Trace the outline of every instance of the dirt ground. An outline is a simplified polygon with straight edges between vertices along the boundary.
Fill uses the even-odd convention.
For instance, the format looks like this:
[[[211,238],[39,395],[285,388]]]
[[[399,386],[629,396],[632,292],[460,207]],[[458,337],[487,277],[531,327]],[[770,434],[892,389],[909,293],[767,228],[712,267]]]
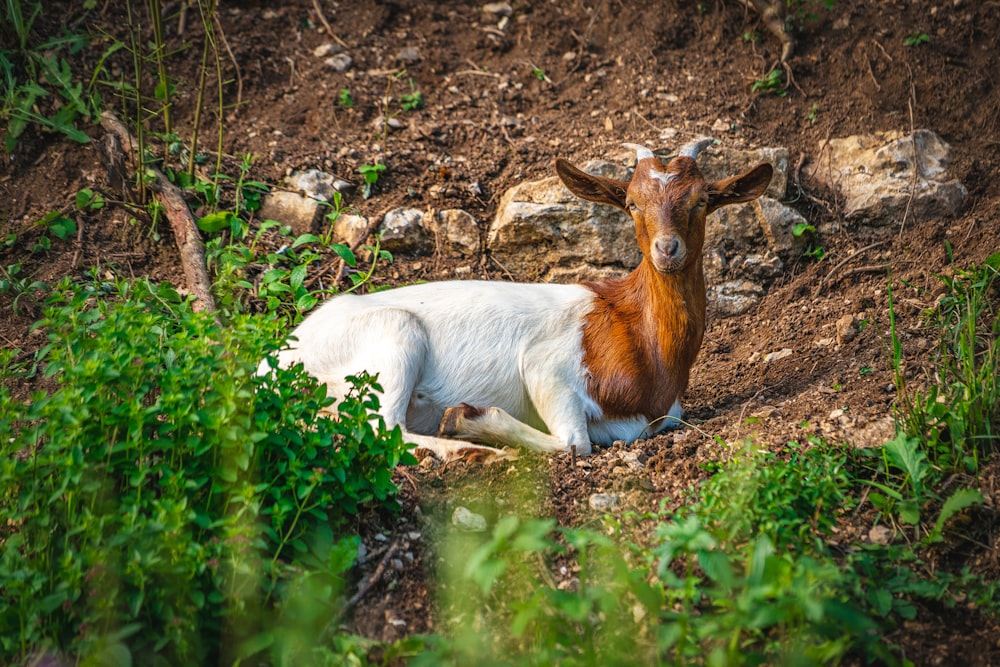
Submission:
[[[1000,1],[838,0],[833,10],[796,22],[798,43],[790,63],[796,84],[783,96],[751,92],[776,62],[781,47],[737,1],[639,3],[635,0],[513,1],[511,16],[485,12],[479,3],[320,1],[329,34],[310,0],[235,1],[219,3],[221,24],[232,58],[222,60],[227,98],[224,145],[230,174],[243,154],[256,156],[250,177],[274,185],[291,169],[318,168],[359,184],[358,166],[379,161],[388,166],[369,200],[351,196],[347,202],[369,217],[398,206],[466,209],[486,232],[501,193],[520,181],[552,175],[556,156],[578,163],[618,153],[622,141],[667,147],[664,130],[710,135],[732,147],[788,146],[797,166],[786,198],[820,229],[825,258],[792,260],[757,308],[740,317],[712,317],[685,403],[693,427],[633,445],[645,467],[631,470],[616,447],[581,461],[524,456],[514,464],[434,466],[432,461],[398,473],[405,509],[399,520],[374,517],[361,527],[370,551],[357,576],[369,575],[392,543],[401,557],[366,594],[354,612],[349,629],[384,640],[437,628],[433,576],[438,564],[427,545],[458,504],[491,518],[504,511],[512,487],[529,488],[537,512],[577,526],[594,518],[587,499],[597,491],[617,491],[628,509],[653,509],[662,498],[678,505],[685,490],[709,474],[701,464],[728,456],[713,438],[778,447],[813,435],[866,447],[889,438],[896,395],[886,353],[888,336],[887,270],[894,281],[907,368],[915,383],[925,378],[934,339],[918,316],[940,293],[939,273],[979,261],[1000,247],[1000,113]],[[95,267],[120,275],[184,281],[170,232],[120,205],[98,151],[100,128],[84,127],[96,141],[84,146],[31,129],[0,165],[0,232],[18,239],[0,250],[3,266],[21,262],[25,273],[48,282]],[[881,233],[843,223],[835,194],[819,188],[809,176],[824,140],[870,131],[932,128],[954,147],[954,173],[970,191],[964,211],[955,219],[911,217]],[[1000,665],[1000,626],[960,607],[928,610],[890,638],[918,665]],[[374,281],[391,284],[465,276],[517,280],[484,253],[470,258],[440,254],[420,257],[398,256]],[[201,36],[194,19],[180,36],[175,13],[166,23],[168,43],[177,48],[167,62],[179,85],[172,118],[184,137],[191,133]],[[30,252],[41,232],[34,223],[51,210],[68,208],[83,186],[102,190],[111,203],[100,212],[76,216],[81,235],[40,254]],[[997,525],[992,520],[958,543],[933,566],[1000,574]],[[38,28],[90,24],[123,38],[124,10],[115,2],[84,16],[69,1],[47,1]],[[27,299],[14,314],[9,294],[0,295],[0,342],[31,353],[44,339],[28,328],[37,313]],[[419,90],[425,106],[394,116],[397,127],[381,133],[382,101]],[[874,515],[861,509],[842,526],[843,541],[865,540]],[[838,344],[834,324],[847,314],[868,323],[854,339]],[[81,72],[91,72],[106,45],[98,44],[78,55]],[[353,62],[343,73],[323,62],[339,51]],[[203,141],[214,143],[214,117],[202,120]],[[982,486],[996,490],[997,466],[985,469]],[[787,348],[792,355],[764,364],[762,355]],[[927,34],[929,42],[909,47],[903,41],[915,33]],[[354,106],[337,104],[343,88],[350,90]],[[320,57],[315,49],[335,45]]]

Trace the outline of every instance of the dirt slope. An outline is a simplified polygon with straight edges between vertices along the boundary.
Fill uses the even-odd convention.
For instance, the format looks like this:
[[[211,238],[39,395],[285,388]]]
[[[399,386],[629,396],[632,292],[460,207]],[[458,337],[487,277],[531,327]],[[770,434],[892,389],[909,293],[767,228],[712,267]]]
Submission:
[[[320,2],[336,38],[326,31],[310,0],[273,3],[248,0],[221,4],[221,24],[235,63],[222,61],[226,82],[225,149],[229,174],[244,153],[255,156],[251,178],[275,184],[290,169],[319,168],[358,184],[358,166],[379,161],[388,167],[370,200],[355,196],[348,202],[369,216],[399,205],[466,209],[486,228],[505,189],[520,181],[551,175],[556,156],[580,162],[616,153],[622,141],[669,146],[666,130],[712,135],[728,145],[786,145],[799,165],[788,198],[816,225],[829,230],[820,240],[827,259],[794,261],[758,307],[740,318],[712,318],[686,401],[688,414],[703,432],[735,444],[747,438],[774,447],[813,435],[867,446],[885,441],[896,397],[887,360],[887,270],[896,284],[906,363],[919,382],[932,344],[917,315],[940,293],[935,274],[976,261],[997,250],[1000,227],[1000,113],[1000,2],[893,0],[839,0],[834,10],[803,21],[792,65],[797,86],[783,96],[753,93],[750,86],[770,71],[781,48],[737,2],[514,1],[510,17],[484,12],[480,3]],[[682,491],[708,474],[698,464],[727,455],[712,439],[688,429],[636,445],[647,461],[640,472],[628,471],[617,450],[605,451],[581,467],[568,460],[526,457],[516,465],[426,467],[398,473],[407,509],[400,523],[364,527],[397,540],[414,561],[387,575],[360,601],[352,629],[382,639],[435,628],[429,577],[437,566],[425,546],[435,523],[422,517],[447,516],[456,502],[493,517],[513,477],[534,490],[537,510],[576,524],[588,520],[587,498],[596,491],[616,490],[634,507],[652,507],[663,497],[680,503]],[[100,188],[116,201],[99,153],[100,130],[88,127],[94,142],[84,146],[30,129],[0,167],[0,234],[18,234],[0,253],[3,266],[21,262],[25,273],[49,282],[94,267],[121,275],[183,280],[169,228],[114,202],[98,213],[77,216],[81,235],[40,254],[30,252],[41,233],[34,222],[53,209],[67,209],[80,187]],[[941,134],[955,149],[954,173],[970,190],[966,208],[956,219],[910,218],[881,236],[839,222],[837,197],[810,182],[812,162],[823,140],[863,132],[927,127]],[[942,609],[938,621],[916,624],[895,638],[917,664],[1000,664],[999,627]],[[467,258],[440,254],[399,258],[376,279],[390,284],[464,276],[518,280],[486,255]],[[183,36],[174,15],[167,23],[168,41],[179,50],[167,62],[178,83],[174,121],[184,137],[190,136],[200,47],[200,29],[189,20]],[[39,29],[80,20],[121,38],[126,20],[118,2],[83,17],[71,2],[48,1]],[[0,293],[0,341],[31,352],[42,340],[27,329],[36,313],[25,299],[21,315],[11,312],[11,295]],[[999,573],[997,528],[987,525],[975,539],[988,549],[961,548],[951,564],[966,562],[993,576]],[[420,90],[424,107],[394,116],[401,128],[380,131],[383,100]],[[868,323],[856,338],[837,345],[834,323],[848,314]],[[91,72],[106,44],[78,54],[80,71]],[[844,538],[866,536],[871,518],[859,511]],[[343,73],[323,62],[339,50],[353,62]],[[791,348],[786,358],[766,365],[761,354]],[[203,141],[214,142],[212,117],[202,122]],[[926,33],[929,43],[906,47],[905,38]],[[338,105],[341,88],[350,90],[353,107]],[[374,568],[380,552],[375,541],[367,568]],[[318,57],[317,46],[341,45]]]

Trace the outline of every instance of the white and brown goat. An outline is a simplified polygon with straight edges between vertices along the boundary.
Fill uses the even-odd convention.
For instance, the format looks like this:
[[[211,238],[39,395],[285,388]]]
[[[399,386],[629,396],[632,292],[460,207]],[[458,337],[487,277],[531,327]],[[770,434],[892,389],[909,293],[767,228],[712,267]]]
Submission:
[[[401,426],[405,440],[444,456],[475,443],[517,445],[540,451],[590,453],[593,444],[608,444],[619,439],[631,442],[676,424],[681,414],[680,401],[704,335],[706,311],[706,288],[702,261],[706,216],[719,207],[760,197],[771,180],[772,166],[763,163],[745,174],[714,182],[705,181],[694,160],[709,141],[691,142],[665,165],[649,149],[635,145],[638,161],[630,183],[588,174],[559,158],[555,170],[568,189],[581,198],[625,209],[634,218],[642,262],[625,278],[573,285],[508,283],[488,281],[449,281],[416,285],[364,295],[341,295],[324,304],[293,331],[289,346],[278,355],[282,367],[300,363],[338,398],[348,389],[344,377],[366,371],[377,376],[383,390],[379,412],[388,426]]]

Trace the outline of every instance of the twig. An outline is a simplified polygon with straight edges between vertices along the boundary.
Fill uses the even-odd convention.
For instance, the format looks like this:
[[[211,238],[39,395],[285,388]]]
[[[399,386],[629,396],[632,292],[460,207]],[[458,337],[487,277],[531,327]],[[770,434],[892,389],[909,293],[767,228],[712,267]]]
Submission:
[[[171,225],[180,254],[180,258],[188,289],[192,292],[195,298],[193,310],[213,313],[217,310],[211,290],[211,281],[208,275],[201,236],[194,219],[179,189],[175,186],[155,166],[147,165],[145,169],[155,177],[152,186],[154,195],[164,209],[164,214]],[[126,127],[113,113],[105,111],[101,117],[101,126],[108,132],[116,135],[121,145],[127,147],[134,162],[132,151],[139,149],[139,144]]]
[[[75,243],[75,247],[71,265],[74,270],[77,266],[82,249],[83,222],[81,220],[78,224],[77,235]]]
[[[358,591],[347,601],[341,613],[345,612],[356,605],[370,590],[382,576],[389,561],[394,554],[398,547],[398,542],[393,542],[387,550],[373,572],[367,579],[363,580],[362,584]]]
[[[905,226],[915,195],[917,187],[918,172],[920,171],[920,161],[917,152],[917,146],[915,134],[914,112],[913,108],[916,100],[912,69],[907,65],[909,76],[910,97],[907,102],[908,106],[910,126],[910,138],[912,147],[913,163],[913,177],[911,180],[911,188],[910,192],[900,225],[899,236],[902,237]]]
[[[342,47],[346,49],[348,46],[345,42],[336,35],[325,17],[320,5],[319,0],[312,0],[313,7],[320,21],[329,35],[335,41]]]
[[[822,289],[831,276],[848,263],[865,252],[874,248],[884,245],[889,241],[883,240],[878,242],[868,245],[856,251],[833,267],[824,278],[820,281],[818,289]]]
[[[887,265],[883,264],[878,265],[866,265],[852,269],[846,272],[843,277],[846,278],[863,273],[873,273],[885,271]]]
[[[237,82],[237,95],[236,102],[233,108],[236,109],[241,105],[242,99],[243,82],[240,68],[233,52],[230,47],[217,12],[214,12],[213,17],[218,34],[235,70]]]

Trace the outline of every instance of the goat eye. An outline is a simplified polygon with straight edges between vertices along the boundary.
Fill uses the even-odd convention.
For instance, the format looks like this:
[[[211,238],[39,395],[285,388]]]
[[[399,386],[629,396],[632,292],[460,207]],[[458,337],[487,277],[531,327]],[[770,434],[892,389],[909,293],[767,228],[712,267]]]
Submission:
[[[634,201],[628,200],[630,201],[626,201],[626,209],[631,213],[640,212],[641,210]]]

